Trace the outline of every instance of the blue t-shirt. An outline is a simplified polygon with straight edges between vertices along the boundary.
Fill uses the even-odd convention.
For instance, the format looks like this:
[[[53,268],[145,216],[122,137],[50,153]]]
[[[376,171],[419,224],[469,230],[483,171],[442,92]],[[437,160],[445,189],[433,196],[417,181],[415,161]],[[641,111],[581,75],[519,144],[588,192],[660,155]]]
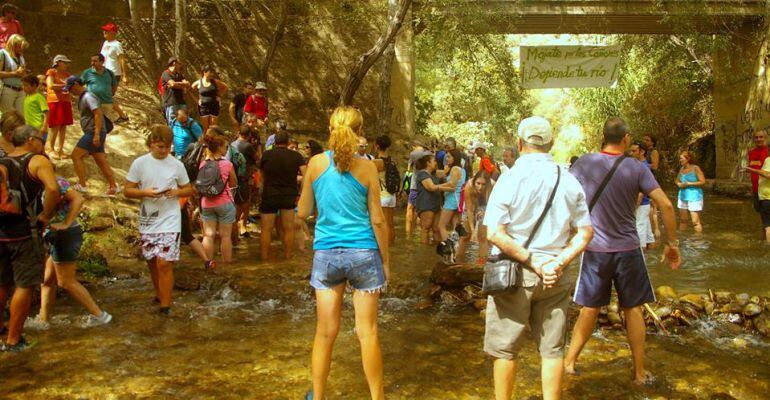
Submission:
[[[92,66],[81,73],[81,78],[84,84],[87,85],[88,91],[96,95],[102,104],[113,104],[113,87],[117,85],[117,81],[113,72],[106,68],[105,67],[100,75]]]
[[[595,206],[591,212],[591,219],[595,234],[587,249],[596,252],[615,252],[628,251],[639,248],[640,244],[636,228],[636,221],[635,214],[638,192],[648,195],[659,186],[650,169],[639,161],[632,158],[626,158],[619,166]],[[593,198],[606,175],[620,155],[616,155],[604,153],[585,154],[571,167],[570,172],[576,177],[583,187],[588,205],[592,202]]]
[[[181,158],[192,143],[199,140],[203,133],[201,125],[191,118],[188,117],[187,123],[182,123],[173,118],[171,128],[173,132],[174,154],[177,158]]]
[[[650,198],[646,195],[647,194],[643,195],[640,205],[649,205],[650,203]],[[646,166],[652,171],[649,161],[645,160],[641,162]]]

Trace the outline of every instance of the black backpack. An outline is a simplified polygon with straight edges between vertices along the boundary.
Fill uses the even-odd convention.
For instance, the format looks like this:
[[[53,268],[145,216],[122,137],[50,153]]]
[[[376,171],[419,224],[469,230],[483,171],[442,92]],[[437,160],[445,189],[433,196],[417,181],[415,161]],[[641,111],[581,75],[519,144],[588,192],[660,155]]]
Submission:
[[[385,169],[385,188],[388,193],[394,194],[398,193],[401,186],[401,177],[398,169],[395,163],[393,162],[391,157],[385,157],[383,161]]]
[[[33,154],[30,153],[19,160],[9,157],[0,159],[0,216],[5,217],[29,215],[28,210],[30,201],[30,197],[24,184],[23,177],[31,159]]]
[[[200,163],[203,158],[204,150],[203,144],[199,142],[193,142],[186,150],[181,160],[187,172],[189,180],[193,182],[196,180],[199,173]]]
[[[225,189],[225,183],[222,178],[220,169],[218,164],[218,160],[206,160],[196,177],[194,186],[199,194],[205,197],[215,197],[221,194]]]

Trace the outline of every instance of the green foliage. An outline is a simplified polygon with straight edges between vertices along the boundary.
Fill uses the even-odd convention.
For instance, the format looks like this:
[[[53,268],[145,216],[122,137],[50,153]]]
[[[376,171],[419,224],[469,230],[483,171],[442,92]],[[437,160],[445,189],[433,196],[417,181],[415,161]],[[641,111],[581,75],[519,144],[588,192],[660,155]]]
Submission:
[[[416,71],[417,91],[417,133],[438,137],[453,136],[462,141],[473,139],[496,141],[503,138],[510,139],[508,133],[523,116],[530,113],[532,105],[526,93],[521,89],[519,76],[514,66],[514,58],[508,38],[500,35],[465,35],[449,21],[439,21],[416,37],[416,57],[418,61]]]
[[[97,278],[111,275],[111,272],[108,266],[107,260],[105,256],[97,252],[95,244],[97,243],[94,235],[85,232],[81,253],[79,256],[77,264],[77,270],[83,274],[86,278]]]

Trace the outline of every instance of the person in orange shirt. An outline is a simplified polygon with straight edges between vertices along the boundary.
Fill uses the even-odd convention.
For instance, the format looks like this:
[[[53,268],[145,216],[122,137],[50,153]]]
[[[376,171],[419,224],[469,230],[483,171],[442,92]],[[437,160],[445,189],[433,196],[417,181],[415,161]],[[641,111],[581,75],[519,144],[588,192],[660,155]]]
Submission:
[[[68,71],[70,60],[66,55],[56,55],[53,60],[52,67],[46,73],[46,99],[48,103],[49,111],[49,121],[48,119],[50,141],[49,150],[51,157],[58,160],[64,157],[63,148],[67,126],[73,125],[73,116],[71,98],[69,92],[63,91],[66,79],[71,75]],[[56,152],[54,152],[54,147],[58,137],[58,144]]]

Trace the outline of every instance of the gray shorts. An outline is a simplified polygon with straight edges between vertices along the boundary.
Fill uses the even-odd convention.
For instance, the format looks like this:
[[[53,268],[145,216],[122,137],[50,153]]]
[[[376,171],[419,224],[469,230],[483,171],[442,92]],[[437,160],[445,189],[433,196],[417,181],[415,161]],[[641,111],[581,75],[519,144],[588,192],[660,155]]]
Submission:
[[[494,358],[511,360],[515,359],[523,344],[527,327],[531,329],[532,336],[538,346],[539,352],[542,358],[562,358],[566,336],[570,283],[565,277],[554,287],[545,289],[540,278],[533,272],[525,268],[519,278],[520,286],[515,290],[501,295],[489,296],[486,313],[486,327],[483,350]]]
[[[227,203],[222,205],[214,207],[208,208],[202,208],[201,216],[204,221],[216,221],[220,223],[227,224],[233,224],[236,219],[236,206],[232,203]]]

